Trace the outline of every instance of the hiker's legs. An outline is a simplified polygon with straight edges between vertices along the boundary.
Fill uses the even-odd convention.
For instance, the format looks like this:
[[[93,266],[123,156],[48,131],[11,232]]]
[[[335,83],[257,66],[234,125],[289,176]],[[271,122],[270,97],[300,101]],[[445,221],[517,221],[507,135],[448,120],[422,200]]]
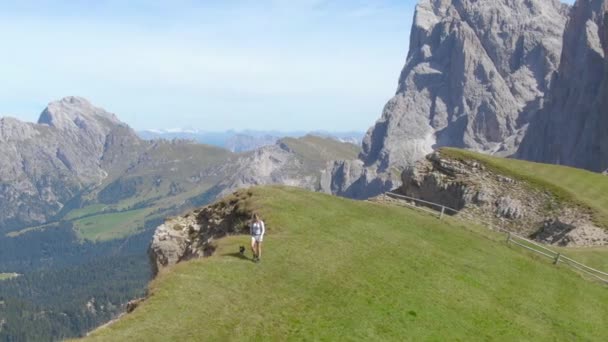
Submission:
[[[252,237],[251,240],[251,249],[254,257],[256,257],[257,253],[256,255],[256,242],[254,237]]]
[[[258,259],[261,258],[262,252],[262,242],[260,241],[258,242],[257,243],[257,255]]]

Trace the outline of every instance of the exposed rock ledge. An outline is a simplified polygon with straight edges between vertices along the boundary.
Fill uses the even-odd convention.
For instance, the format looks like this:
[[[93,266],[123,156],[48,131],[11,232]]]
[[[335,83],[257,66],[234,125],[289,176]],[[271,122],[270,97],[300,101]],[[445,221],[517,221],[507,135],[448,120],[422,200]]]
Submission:
[[[608,245],[608,230],[594,225],[589,214],[574,205],[561,204],[548,192],[537,189],[523,181],[510,178],[490,170],[480,163],[472,160],[457,160],[435,152],[404,171],[402,175],[403,185],[399,190],[402,194],[451,207],[460,211],[458,215],[471,216],[517,233],[525,235],[541,242],[563,246],[581,246]]]
[[[215,249],[213,241],[224,236],[243,233],[247,230],[247,222],[250,218],[252,212],[248,205],[248,199],[252,196],[251,192],[244,190],[235,193],[211,205],[192,211],[185,215],[169,219],[157,228],[148,252],[155,276],[161,269],[192,258],[210,255]]]

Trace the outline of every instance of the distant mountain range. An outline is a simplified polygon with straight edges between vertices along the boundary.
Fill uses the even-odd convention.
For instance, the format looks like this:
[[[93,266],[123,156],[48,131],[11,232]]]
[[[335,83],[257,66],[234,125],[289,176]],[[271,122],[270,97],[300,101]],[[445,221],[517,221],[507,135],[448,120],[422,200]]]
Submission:
[[[315,190],[320,190],[320,177],[327,163],[335,159],[351,159],[358,155],[360,149],[356,145],[340,141],[341,137],[357,139],[356,133],[336,134],[337,138],[327,133],[290,138],[270,136],[281,132],[212,133],[179,131],[152,132],[148,131],[140,134],[152,140],[143,140],[127,125],[119,121],[115,115],[93,105],[85,99],[77,97],[68,97],[50,104],[42,113],[37,124],[27,123],[11,118],[0,118],[0,148],[3,165],[0,178],[0,233],[59,220],[72,210],[99,204],[115,206],[127,201],[131,207],[157,207],[157,216],[180,205],[172,199],[182,204],[191,201],[201,204],[195,197],[211,200],[223,192],[242,186],[272,183],[299,185]],[[229,149],[211,146],[218,145]]]
[[[149,140],[160,139],[183,139],[192,140],[204,144],[225,148],[233,152],[242,152],[251,151],[264,146],[273,145],[282,138],[288,137],[297,138],[303,137],[307,135],[313,135],[323,137],[332,138],[339,141],[351,143],[357,145],[361,145],[365,133],[353,131],[352,132],[302,131],[262,131],[250,130],[238,131],[230,130],[222,132],[215,132],[195,130],[176,129],[160,130],[140,130],[136,133],[143,139]]]

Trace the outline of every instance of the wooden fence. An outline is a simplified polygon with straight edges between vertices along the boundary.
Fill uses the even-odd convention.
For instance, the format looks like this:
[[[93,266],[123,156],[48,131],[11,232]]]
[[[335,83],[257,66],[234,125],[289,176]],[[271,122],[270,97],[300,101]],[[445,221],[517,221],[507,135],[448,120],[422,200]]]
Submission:
[[[608,273],[593,268],[576,261],[559,252],[553,250],[536,242],[509,231],[501,227],[497,227],[491,223],[469,217],[473,221],[479,222],[491,230],[504,233],[507,235],[506,243],[510,245],[515,245],[551,259],[554,265],[561,263],[565,264],[594,278],[608,285]],[[458,216],[466,219],[468,215],[457,210],[444,205],[390,192],[388,192],[384,195],[395,199],[402,200],[398,203],[421,210],[436,216],[442,220],[446,214],[452,216],[458,214]]]

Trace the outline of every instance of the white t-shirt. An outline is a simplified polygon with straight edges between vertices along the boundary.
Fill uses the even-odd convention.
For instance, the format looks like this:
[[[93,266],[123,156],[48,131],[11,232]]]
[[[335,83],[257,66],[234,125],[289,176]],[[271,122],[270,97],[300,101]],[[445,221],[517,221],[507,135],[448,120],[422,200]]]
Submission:
[[[260,221],[253,222],[251,225],[251,229],[250,229],[252,237],[253,236],[263,236],[265,232],[265,226],[263,221],[259,220]]]

